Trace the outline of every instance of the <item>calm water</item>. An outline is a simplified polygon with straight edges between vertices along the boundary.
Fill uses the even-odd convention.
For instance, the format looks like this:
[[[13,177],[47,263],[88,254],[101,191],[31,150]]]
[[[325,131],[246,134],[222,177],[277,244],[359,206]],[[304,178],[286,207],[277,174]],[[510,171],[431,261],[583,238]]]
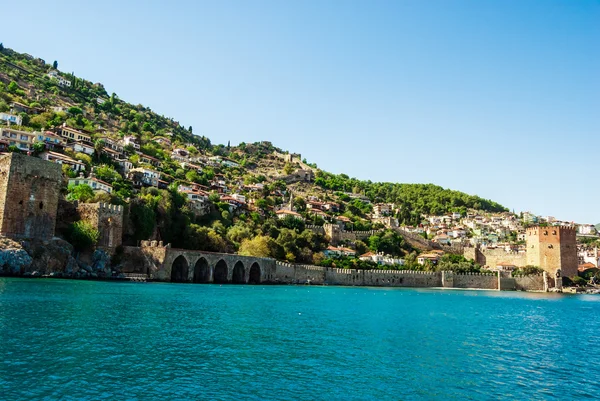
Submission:
[[[54,399],[230,399],[305,399],[381,400],[416,399],[511,399],[525,400],[558,399],[597,399],[600,395],[600,297],[513,293],[329,287],[257,286],[116,283],[57,280],[0,279],[0,400]]]

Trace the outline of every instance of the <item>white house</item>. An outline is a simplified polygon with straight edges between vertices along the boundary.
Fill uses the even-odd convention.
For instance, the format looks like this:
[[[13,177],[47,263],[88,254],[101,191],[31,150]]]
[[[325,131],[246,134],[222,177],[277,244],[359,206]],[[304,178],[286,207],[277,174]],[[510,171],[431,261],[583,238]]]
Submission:
[[[371,261],[376,263],[380,265],[404,265],[404,260],[400,258],[395,258],[390,255],[385,255],[381,253],[368,252],[360,256],[359,259],[365,261]]]
[[[54,79],[58,81],[58,85],[62,87],[71,87],[72,85],[71,81],[70,81],[59,75],[58,71],[54,70],[51,70],[47,75],[50,79]]]
[[[83,184],[88,185],[94,190],[99,190],[104,191],[108,193],[111,193],[113,189],[111,185],[105,182],[94,177],[90,177],[86,178],[81,176],[76,178],[69,178],[69,185],[81,185]]]
[[[0,112],[0,120],[6,121],[10,124],[22,125],[22,117],[20,116],[2,112],[1,114]]]
[[[140,145],[138,144],[137,139],[135,136],[125,136],[123,140],[124,146],[127,146],[131,145],[134,149],[138,150],[140,149]]]
[[[83,162],[75,160],[65,155],[58,153],[50,151],[40,153],[40,158],[47,161],[53,162],[59,164],[65,164],[71,167],[74,171],[78,172],[85,171],[85,165]]]
[[[83,153],[89,155],[93,155],[96,149],[92,146],[84,143],[76,142],[75,142],[68,145],[67,146],[67,147],[72,149],[74,152],[79,153]]]
[[[302,216],[298,213],[293,211],[287,210],[278,210],[276,213],[277,218],[281,220],[285,219],[287,216],[291,216],[297,219],[302,220],[303,220]]]
[[[352,256],[356,256],[356,251],[352,249],[343,247],[336,247],[330,246],[325,250],[324,249],[323,254],[328,257]]]
[[[420,265],[424,265],[427,261],[429,261],[433,264],[437,264],[440,258],[440,256],[436,254],[422,254],[417,257],[417,261]]]

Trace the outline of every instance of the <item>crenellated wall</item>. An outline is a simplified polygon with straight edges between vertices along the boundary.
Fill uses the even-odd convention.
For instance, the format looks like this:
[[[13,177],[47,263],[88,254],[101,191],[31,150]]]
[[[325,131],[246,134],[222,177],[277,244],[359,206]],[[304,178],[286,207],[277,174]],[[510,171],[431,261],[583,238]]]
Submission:
[[[498,290],[498,274],[490,273],[455,273],[453,279],[453,288],[464,288],[483,289]]]

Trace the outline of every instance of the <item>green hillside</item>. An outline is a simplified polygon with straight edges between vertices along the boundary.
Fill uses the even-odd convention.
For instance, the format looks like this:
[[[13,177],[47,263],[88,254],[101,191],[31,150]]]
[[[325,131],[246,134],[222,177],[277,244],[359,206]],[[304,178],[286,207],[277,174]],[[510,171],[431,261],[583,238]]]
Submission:
[[[306,224],[320,225],[343,216],[349,219],[345,224],[355,230],[381,229],[384,225],[371,219],[374,203],[394,203],[393,216],[402,224],[418,225],[424,214],[465,213],[470,210],[489,212],[506,212],[506,208],[490,200],[429,184],[407,184],[377,183],[329,173],[266,142],[233,146],[212,144],[208,138],[195,135],[192,127],[187,127],[142,105],[133,105],[106,91],[104,86],[59,70],[60,66],[1,46],[0,51],[0,111],[21,118],[22,126],[10,126],[23,131],[56,131],[65,125],[90,136],[94,150],[91,155],[66,147],[55,151],[84,163],[87,175],[93,168],[96,177],[112,185],[113,191],[109,194],[72,186],[67,190],[67,198],[85,202],[104,201],[129,206],[129,229],[125,236],[126,243],[134,244],[139,240],[153,238],[171,242],[172,246],[270,256],[291,261],[313,262],[313,255],[328,245],[324,236],[304,228]],[[152,169],[161,175],[157,185],[137,185],[133,171],[140,168]],[[207,198],[198,211],[180,185],[197,190]],[[301,218],[277,219],[275,211],[289,202]],[[334,206],[319,213],[311,213],[306,202],[330,203]],[[134,137],[135,144],[125,144],[115,157],[108,143],[121,143],[128,136]],[[34,143],[29,152],[35,155],[47,150],[47,143]],[[63,164],[64,176],[75,177],[76,172]],[[367,243],[352,244],[359,252],[366,251]],[[124,160],[131,164],[131,170],[125,171]],[[399,253],[408,251],[400,245],[396,248]],[[244,202],[229,199],[234,194]],[[7,150],[20,151],[14,145]]]

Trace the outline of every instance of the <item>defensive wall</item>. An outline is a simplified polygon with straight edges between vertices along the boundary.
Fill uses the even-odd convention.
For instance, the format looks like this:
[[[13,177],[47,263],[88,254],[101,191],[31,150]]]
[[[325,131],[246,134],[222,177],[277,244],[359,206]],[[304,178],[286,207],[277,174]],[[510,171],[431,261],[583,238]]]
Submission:
[[[82,203],[75,206],[80,219],[86,221],[99,231],[98,247],[105,248],[111,251],[122,244],[123,230],[123,206],[119,205],[113,205],[105,203]]]
[[[464,288],[500,290],[544,291],[554,284],[544,282],[546,275],[518,276],[513,277],[507,273],[454,273],[449,271],[437,272],[431,272],[407,270],[365,270],[330,268],[308,265],[293,264],[277,261],[274,283],[287,284],[301,284],[357,286],[407,287],[440,288]]]
[[[474,247],[465,247],[463,250],[463,255],[466,259],[473,260],[478,264],[482,266],[487,266],[495,268],[498,264],[503,262],[512,264],[518,267],[522,267],[526,265],[526,253],[512,252],[508,252],[504,249],[500,248],[482,248],[478,246]]]

